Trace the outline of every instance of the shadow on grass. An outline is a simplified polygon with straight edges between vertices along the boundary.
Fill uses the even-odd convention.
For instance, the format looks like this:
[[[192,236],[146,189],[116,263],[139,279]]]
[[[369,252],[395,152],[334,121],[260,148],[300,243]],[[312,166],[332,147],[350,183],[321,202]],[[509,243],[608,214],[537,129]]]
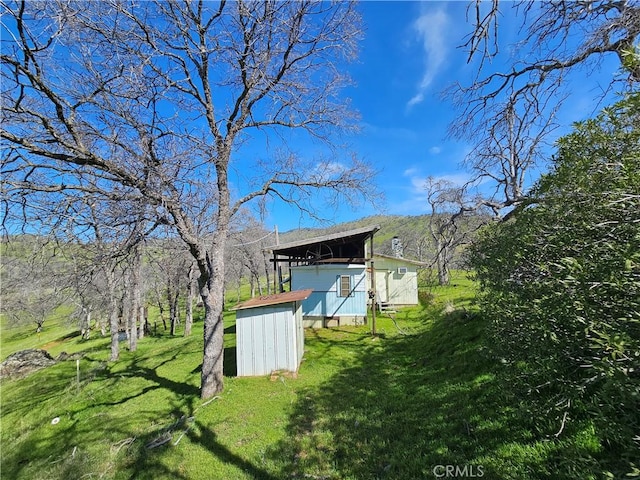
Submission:
[[[495,373],[497,366],[483,353],[481,341],[483,324],[479,319],[457,312],[439,318],[429,329],[419,334],[387,338],[362,346],[358,360],[335,375],[326,383],[301,392],[291,414],[286,437],[267,454],[278,467],[280,478],[367,479],[412,479],[435,478],[438,466],[452,465],[467,468],[466,473],[491,479],[558,478],[552,464],[561,446],[551,442],[544,448],[532,447],[531,420],[518,407],[519,401]],[[579,455],[584,453],[570,445],[565,453]]]
[[[147,355],[127,356],[114,365],[88,355],[83,356],[83,379],[79,389],[75,382],[75,362],[61,363],[50,370],[13,384],[11,393],[2,399],[10,401],[9,409],[3,409],[3,420],[9,413],[12,419],[27,418],[24,430],[11,440],[10,445],[3,444],[2,459],[2,478],[120,478],[143,479],[169,478],[184,479],[190,478],[179,459],[181,450],[172,446],[184,431],[184,443],[198,444],[210,454],[211,461],[231,465],[251,477],[270,480],[276,478],[242,455],[235,453],[218,439],[214,428],[198,419],[195,414],[201,402],[198,387],[189,380],[190,375],[177,373],[185,364],[180,362],[185,350],[157,358]],[[225,367],[235,373],[235,347],[226,347]],[[149,446],[163,436],[169,435],[170,440],[154,448]],[[56,415],[61,419],[55,425],[50,422]]]
[[[74,479],[103,477],[110,478],[117,477],[115,469],[137,463],[137,454],[131,446],[136,440],[136,425],[151,421],[159,414],[154,410],[150,419],[149,412],[139,411],[131,415],[123,415],[118,407],[127,401],[145,394],[144,390],[136,394],[120,398],[116,391],[116,401],[92,401],[94,395],[87,395],[71,381],[75,373],[75,365],[64,364],[49,372],[42,372],[26,381],[15,383],[8,399],[4,394],[3,401],[7,400],[11,403],[12,411],[3,410],[3,423],[10,416],[12,422],[23,424],[17,436],[10,438],[3,435],[2,462],[2,478],[21,479]],[[160,463],[152,465],[153,478],[185,478],[171,468]],[[158,375],[146,372],[149,378],[160,382],[156,388],[169,388],[175,385],[160,379]],[[95,376],[92,380],[104,375],[106,388],[101,389],[101,394],[109,394],[111,384],[108,380],[108,372],[104,371]],[[118,468],[113,462],[118,457]],[[176,389],[177,394],[184,390]]]
[[[229,450],[227,447],[218,441],[215,433],[200,422],[196,421],[196,428],[189,431],[188,436],[191,441],[201,445],[220,461],[236,467],[246,474],[255,479],[266,480],[274,480],[280,477],[274,477],[268,472],[264,470]]]
[[[225,377],[237,377],[237,348],[234,346],[227,346],[224,348],[223,369],[223,373]]]

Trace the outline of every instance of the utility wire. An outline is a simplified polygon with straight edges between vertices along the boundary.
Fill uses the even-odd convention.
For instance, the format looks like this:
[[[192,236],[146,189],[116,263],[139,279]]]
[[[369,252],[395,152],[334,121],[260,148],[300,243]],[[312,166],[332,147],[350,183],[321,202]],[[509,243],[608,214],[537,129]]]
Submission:
[[[249,242],[245,243],[241,243],[233,245],[231,246],[234,247],[239,247],[243,246],[250,245],[260,242],[274,233],[275,232],[271,231],[264,236],[259,239]]]

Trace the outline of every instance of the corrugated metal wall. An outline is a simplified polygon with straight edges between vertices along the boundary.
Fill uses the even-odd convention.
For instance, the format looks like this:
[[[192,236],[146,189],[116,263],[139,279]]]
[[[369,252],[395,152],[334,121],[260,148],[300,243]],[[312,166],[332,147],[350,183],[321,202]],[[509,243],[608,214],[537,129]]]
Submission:
[[[292,290],[297,290],[310,288],[314,290],[310,297],[303,301],[302,308],[304,316],[321,316],[325,317],[336,316],[366,315],[367,290],[365,265],[320,265],[316,266],[291,267]],[[348,297],[339,297],[339,278],[342,274],[351,276],[352,295]]]
[[[265,306],[245,309],[236,311],[237,366],[238,376],[247,376],[266,375],[276,370],[297,371],[304,351],[304,334],[300,309],[294,304],[288,304]]]

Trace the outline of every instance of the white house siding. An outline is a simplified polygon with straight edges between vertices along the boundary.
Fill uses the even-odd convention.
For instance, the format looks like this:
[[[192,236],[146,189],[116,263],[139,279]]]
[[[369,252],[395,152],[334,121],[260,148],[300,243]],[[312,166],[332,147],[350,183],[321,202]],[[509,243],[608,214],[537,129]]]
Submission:
[[[238,376],[250,376],[265,375],[277,370],[297,371],[304,351],[304,333],[302,329],[301,310],[298,303],[272,305],[238,310],[236,328],[237,338],[237,364]]]
[[[418,305],[417,273],[417,266],[402,259],[394,259],[383,257],[374,257],[376,291],[378,300],[384,302],[396,305]],[[401,274],[397,272],[399,267],[407,268],[407,273]]]
[[[302,309],[305,320],[305,326],[325,326],[307,317],[315,317],[321,318],[332,317],[339,317],[342,324],[362,323],[367,313],[367,290],[365,266],[353,264],[345,265],[332,264],[328,265],[300,266],[291,268],[291,290],[313,289],[313,293],[307,299],[302,302]],[[339,277],[347,274],[351,279],[351,295],[347,297],[339,297]]]

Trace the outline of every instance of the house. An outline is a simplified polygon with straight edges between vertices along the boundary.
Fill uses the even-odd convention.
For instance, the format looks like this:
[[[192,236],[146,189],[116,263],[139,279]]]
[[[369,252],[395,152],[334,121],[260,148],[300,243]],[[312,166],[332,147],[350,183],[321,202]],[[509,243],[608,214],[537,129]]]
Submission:
[[[304,327],[318,328],[342,325],[362,325],[366,323],[368,290],[366,280],[366,265],[354,264],[332,264],[297,266],[291,268],[291,286],[293,290],[310,288],[313,292],[303,303]]]
[[[309,289],[264,296],[251,299],[236,306],[236,334],[237,376],[250,376],[267,375],[275,371],[282,370],[293,372],[297,372],[304,352],[304,332],[302,322],[302,311],[301,302],[308,298],[313,291]]]
[[[375,286],[367,282],[367,263],[371,261],[367,256],[367,242],[372,243],[374,234],[379,230],[380,226],[369,226],[352,230],[274,246],[269,248],[273,253],[274,269],[284,265],[288,266],[290,277],[290,290],[311,289],[312,293],[302,304],[303,326],[316,328],[343,325],[357,325],[366,323],[368,292]]]
[[[303,323],[305,327],[321,328],[342,325],[360,325],[367,322],[367,305],[372,293],[379,305],[404,306],[418,304],[417,272],[423,263],[403,258],[400,239],[393,237],[391,248],[394,256],[373,253],[373,238],[380,226],[369,226],[269,247],[272,252],[275,271],[284,265],[288,267],[290,290],[312,289],[312,293],[302,303]],[[372,267],[375,273],[372,281],[371,274]]]
[[[376,299],[380,305],[401,306],[417,305],[419,303],[418,298],[418,269],[424,267],[424,263],[394,256],[379,254],[374,254],[373,258],[374,262]]]

